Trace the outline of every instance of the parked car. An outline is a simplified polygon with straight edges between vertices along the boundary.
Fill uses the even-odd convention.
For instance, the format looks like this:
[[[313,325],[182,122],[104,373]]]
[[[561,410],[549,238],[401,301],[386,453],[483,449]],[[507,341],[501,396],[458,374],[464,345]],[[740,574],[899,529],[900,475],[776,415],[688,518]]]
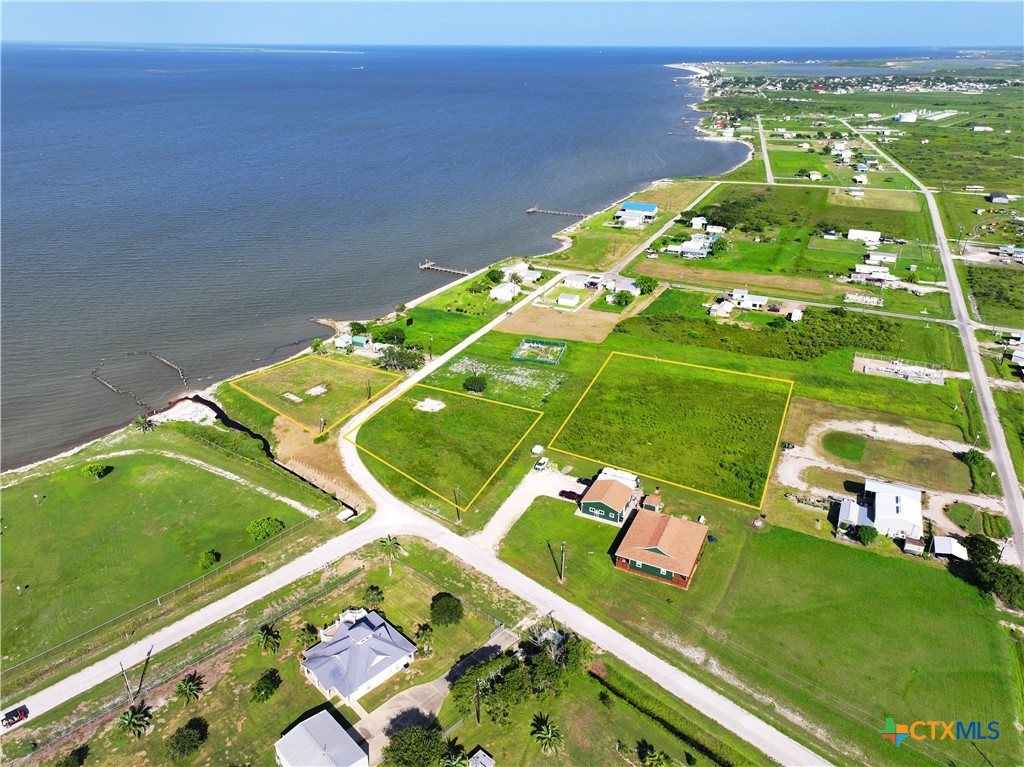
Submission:
[[[548,457],[544,456],[535,463],[534,470],[537,471],[543,470],[550,462]]]
[[[9,727],[28,718],[28,709],[23,705],[22,705],[4,714],[2,721],[2,725],[5,729]]]
[[[591,484],[592,480],[590,478],[586,478],[580,477],[582,478],[577,478],[576,482],[581,485],[588,486]]]
[[[559,497],[570,501],[577,502],[581,501],[582,495],[579,493],[567,490],[559,491]]]
[[[781,309],[779,305],[775,304],[772,304],[767,307],[768,312],[770,312],[777,313],[781,311]]]

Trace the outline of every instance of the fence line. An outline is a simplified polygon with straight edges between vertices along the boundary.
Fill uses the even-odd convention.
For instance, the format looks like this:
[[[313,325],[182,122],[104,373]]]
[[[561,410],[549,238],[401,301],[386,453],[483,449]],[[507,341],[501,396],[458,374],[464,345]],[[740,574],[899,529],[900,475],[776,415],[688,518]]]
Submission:
[[[300,609],[310,602],[322,596],[328,592],[352,580],[363,571],[364,567],[360,566],[343,575],[302,601],[286,608],[269,618],[258,617],[245,622],[244,627],[235,632],[225,641],[197,658],[193,658],[175,665],[172,670],[165,673],[156,681],[138,690],[135,697],[140,698],[145,694],[166,683],[186,669],[197,665],[222,651],[249,634],[258,625],[271,624]],[[117,702],[105,707],[102,711],[76,726],[56,736],[40,747],[44,748],[72,735],[82,729],[107,716],[114,710],[122,706],[124,702]],[[13,760],[12,764],[20,763],[35,754],[32,754]]]
[[[163,605],[163,601],[170,599],[213,576],[224,572],[231,567],[274,543],[279,541],[311,523],[316,522],[325,515],[321,512],[315,517],[308,517],[243,553],[196,578],[176,588],[104,622],[13,666],[5,667],[4,674],[8,675],[25,666],[86,638],[92,636],[150,608]]]

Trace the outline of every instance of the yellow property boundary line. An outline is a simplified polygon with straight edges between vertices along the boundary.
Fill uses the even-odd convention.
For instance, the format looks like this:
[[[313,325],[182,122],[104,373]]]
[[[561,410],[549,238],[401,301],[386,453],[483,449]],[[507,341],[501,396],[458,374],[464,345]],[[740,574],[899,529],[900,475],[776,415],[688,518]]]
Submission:
[[[795,383],[791,380],[700,365],[623,352],[612,351],[609,355],[586,388],[581,396],[549,442],[548,449],[583,460],[594,462],[642,476],[649,479],[759,511],[763,507],[774,466]],[[788,384],[787,397],[763,489],[757,506],[644,473],[632,468],[615,465],[594,457],[581,455],[555,447],[555,442],[608,364],[616,356],[626,357],[705,370],[714,372],[765,380]]]
[[[313,355],[305,355],[238,378],[228,382],[230,386],[251,399],[290,421],[309,433],[316,435],[325,434],[365,407],[368,403],[377,399],[397,384],[404,378],[401,374],[354,364],[330,358]],[[371,396],[369,400],[361,402],[320,432],[291,416],[240,386],[240,382],[292,365],[305,360],[315,360],[334,364],[367,372],[394,377],[393,381]]]
[[[498,401],[428,385],[417,383],[377,411],[369,420],[346,433],[343,438],[359,450],[367,454],[397,473],[455,508],[460,512],[466,511],[472,506],[511,457],[526,439],[543,416],[543,411]],[[536,417],[520,438],[498,465],[469,502],[462,506],[457,505],[452,499],[445,496],[421,482],[350,438],[353,433],[367,424],[404,396],[417,388],[421,388],[466,398],[474,401],[492,404],[536,414]]]

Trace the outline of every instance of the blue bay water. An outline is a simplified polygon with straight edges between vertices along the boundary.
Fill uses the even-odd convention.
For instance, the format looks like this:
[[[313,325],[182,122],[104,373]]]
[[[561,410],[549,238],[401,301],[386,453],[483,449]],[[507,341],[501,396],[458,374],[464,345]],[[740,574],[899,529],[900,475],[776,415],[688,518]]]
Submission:
[[[664,63],[709,59],[781,58],[778,52],[679,49],[564,49],[374,48],[355,54],[325,51],[57,48],[8,45],[2,51],[3,464],[6,468],[56,452],[128,420],[142,411],[130,398],[114,395],[89,376],[102,363],[102,376],[159,406],[183,391],[176,372],[137,352],[152,351],[183,366],[194,388],[286,356],[324,330],[308,321],[311,317],[366,318],[441,285],[446,279],[416,270],[423,259],[470,270],[503,258],[547,252],[565,219],[524,214],[529,206],[592,211],[661,177],[721,173],[747,156],[743,145],[697,141],[693,129],[698,92]],[[829,52],[831,57],[895,56],[895,51]],[[785,58],[824,58],[822,52],[786,53]]]

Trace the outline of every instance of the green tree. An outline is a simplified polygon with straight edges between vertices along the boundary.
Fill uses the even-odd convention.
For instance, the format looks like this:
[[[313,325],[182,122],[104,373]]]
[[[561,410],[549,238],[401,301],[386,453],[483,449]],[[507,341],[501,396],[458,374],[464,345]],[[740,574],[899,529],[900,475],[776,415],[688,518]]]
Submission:
[[[278,519],[270,517],[265,517],[251,521],[246,529],[248,533],[253,540],[258,542],[270,539],[283,532],[286,527],[285,523]]]
[[[401,371],[418,368],[422,366],[424,362],[424,357],[422,353],[411,349],[390,347],[385,349],[377,360],[375,364],[382,369],[392,371]]]
[[[457,743],[456,739],[452,738],[447,741],[445,745],[445,752],[440,761],[440,767],[468,767],[469,763],[469,758],[463,746]]]
[[[565,671],[574,676],[582,675],[590,663],[593,657],[593,652],[590,643],[576,635],[571,635],[565,639],[564,650]]]
[[[512,284],[521,285],[523,282],[523,277],[519,274],[514,273],[510,275],[509,280]]]
[[[713,241],[710,252],[713,256],[718,256],[726,252],[729,248],[729,243],[724,237],[719,237]]]
[[[532,721],[531,728],[531,735],[540,746],[543,753],[548,754],[554,754],[560,752],[563,746],[563,737],[557,725],[551,721],[547,715],[540,713],[536,713]]]
[[[205,719],[200,717],[194,717],[178,729],[164,741],[164,753],[173,761],[180,761],[187,758],[199,750],[208,737],[208,725]]]
[[[276,653],[280,646],[281,640],[280,632],[276,631],[270,624],[262,624],[252,636],[252,643],[259,647],[265,654],[268,650],[272,654]]]
[[[457,625],[464,617],[464,606],[458,598],[448,592],[440,592],[432,598],[430,611],[431,623],[441,626]]]
[[[446,747],[439,727],[435,726],[426,727],[415,725],[394,733],[390,735],[388,744],[383,748],[384,764],[388,767],[435,767],[445,755]]]
[[[304,650],[319,642],[319,633],[316,627],[312,624],[308,622],[297,631],[295,639],[296,644]]]
[[[349,332],[353,335],[366,335],[368,331],[367,325],[361,322],[356,321],[349,323]]]
[[[485,275],[487,280],[494,284],[500,283],[503,279],[504,275],[502,271],[496,268],[494,269],[490,269]]]
[[[963,544],[967,551],[971,562],[975,568],[979,567],[985,563],[998,561],[999,557],[999,547],[997,543],[983,534],[976,533],[968,536],[963,540]]]
[[[638,276],[635,280],[636,284],[642,295],[650,295],[658,286],[658,279],[644,275],[642,276]]]
[[[868,525],[860,525],[856,528],[855,535],[856,539],[864,545],[867,546],[877,539],[878,535],[878,531],[875,527]]]
[[[361,598],[362,604],[366,609],[371,611],[378,610],[381,606],[384,600],[384,591],[378,586],[371,583],[364,591]]]
[[[620,291],[614,294],[614,304],[621,307],[625,307],[631,304],[634,300],[634,295],[627,291]]]
[[[117,730],[127,735],[137,738],[141,738],[146,732],[149,727],[152,720],[152,714],[149,708],[140,704],[141,705],[132,706],[116,718],[115,722],[115,726]]]
[[[980,451],[976,449],[972,449],[962,454],[964,455],[961,456],[962,461],[969,466],[978,467],[984,466],[988,461],[987,457]]]
[[[464,390],[477,393],[481,393],[486,390],[488,384],[487,379],[484,375],[473,374],[469,376],[463,381],[462,386]]]
[[[220,553],[212,549],[199,554],[199,567],[204,571],[211,569],[220,561],[221,557]]]
[[[113,468],[112,466],[98,463],[91,463],[83,466],[80,470],[80,474],[83,476],[97,479],[101,479],[111,472]]]
[[[675,763],[668,754],[663,751],[657,750],[650,750],[641,760],[642,767],[672,767]]]
[[[377,540],[377,546],[378,552],[384,557],[388,565],[388,573],[389,577],[393,576],[393,562],[402,552],[402,548],[398,539],[389,535],[384,538]]]
[[[146,415],[138,415],[132,422],[132,426],[137,430],[146,434],[156,428],[156,423]]]
[[[176,698],[181,702],[184,707],[198,700],[203,692],[203,679],[197,672],[191,672],[181,679],[176,686],[174,693]]]
[[[311,344],[311,350],[314,354],[319,355],[324,355],[327,351],[323,339],[319,337],[314,338]]]
[[[433,628],[429,623],[419,624],[416,632],[415,637],[419,652],[424,656],[429,656],[433,654],[432,640],[433,634]]]
[[[252,702],[264,702],[270,699],[276,692],[283,682],[279,672],[276,668],[268,668],[261,675],[252,685],[250,689],[250,698]]]
[[[403,328],[399,327],[385,327],[374,331],[373,338],[375,342],[391,344],[397,347],[404,345],[406,338],[406,334]]]

